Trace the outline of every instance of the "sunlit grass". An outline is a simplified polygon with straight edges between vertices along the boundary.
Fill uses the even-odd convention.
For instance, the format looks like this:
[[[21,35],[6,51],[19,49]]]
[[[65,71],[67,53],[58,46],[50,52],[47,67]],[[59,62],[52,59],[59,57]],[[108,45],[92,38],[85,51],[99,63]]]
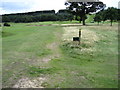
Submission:
[[[3,70],[3,87],[12,87],[17,81],[23,77],[27,77],[32,78],[40,77],[41,75],[45,76],[47,80],[42,84],[45,87],[50,88],[87,88],[116,88],[118,83],[117,81],[118,67],[118,54],[117,50],[118,48],[118,39],[117,35],[118,33],[117,29],[117,25],[115,22],[112,27],[107,24],[101,24],[97,27],[97,23],[87,23],[87,26],[74,26],[70,27],[50,26],[27,26],[30,25],[39,25],[58,24],[62,24],[79,23],[75,21],[71,22],[67,21],[62,21],[64,22],[50,22],[28,23],[10,23],[12,27],[3,27],[3,33],[2,31],[3,41],[3,48],[2,46],[3,54]],[[56,53],[55,50],[53,51],[47,46],[52,43],[57,41],[58,45],[57,49],[61,52],[56,52],[61,55],[57,58],[53,58],[47,63],[41,62],[41,58],[45,57],[54,53]],[[75,45],[72,41],[73,36],[78,36],[79,27],[82,31],[81,41],[81,45]]]

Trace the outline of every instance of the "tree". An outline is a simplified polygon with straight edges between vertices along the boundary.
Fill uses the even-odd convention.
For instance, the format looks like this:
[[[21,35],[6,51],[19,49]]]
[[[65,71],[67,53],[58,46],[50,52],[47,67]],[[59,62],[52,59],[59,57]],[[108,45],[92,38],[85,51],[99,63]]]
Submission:
[[[107,19],[111,21],[111,27],[113,22],[113,21],[118,19],[118,9],[113,7],[109,7],[106,11],[106,15]]]
[[[107,10],[104,10],[100,12],[102,19],[103,23],[107,20],[106,11]]]
[[[2,22],[10,22],[10,18],[7,16],[2,16]]]
[[[94,18],[94,21],[99,23],[98,24],[99,26],[99,24],[102,20],[102,15],[99,13],[97,13]]]
[[[67,20],[72,21],[74,16],[66,9],[62,9],[60,10],[56,13],[56,14],[58,18],[59,21],[69,21]]]
[[[117,20],[120,21],[120,9],[118,9],[118,13]]]
[[[69,0],[64,4],[66,5],[68,10],[70,10],[73,15],[80,16],[80,18],[83,23],[84,26],[85,24],[85,20],[87,16],[86,14],[90,14],[96,12],[100,10],[103,10],[104,9],[106,5],[104,4],[102,3],[104,2],[75,2],[71,0]]]

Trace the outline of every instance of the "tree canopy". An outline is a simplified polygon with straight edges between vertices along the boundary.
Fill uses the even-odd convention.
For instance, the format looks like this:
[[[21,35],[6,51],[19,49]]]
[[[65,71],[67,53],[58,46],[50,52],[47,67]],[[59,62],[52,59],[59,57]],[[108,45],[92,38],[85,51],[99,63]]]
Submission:
[[[63,9],[65,10],[62,9],[60,10],[59,10],[56,14],[54,10],[37,11],[33,12],[22,13],[8,14],[2,15],[2,22],[10,22],[21,23],[22,22],[23,23],[34,22],[49,21],[66,21],[70,20],[70,22],[73,18],[73,15],[72,14],[67,11],[69,10]]]
[[[97,13],[94,18],[94,20],[96,23],[97,21],[99,26],[99,21],[100,23],[102,20],[102,15],[99,13]]]
[[[118,9],[113,7],[109,7],[106,11],[106,15],[107,19],[111,21],[111,27],[112,25],[113,20],[117,20],[118,19],[117,15],[118,17]]]
[[[96,14],[94,18],[94,21],[98,22],[103,21],[103,22],[107,20],[110,20],[111,23],[111,27],[114,20],[115,21],[119,21],[120,19],[120,12],[119,14],[120,10],[120,9],[119,9],[112,7],[108,7],[108,8],[97,13]]]
[[[73,2],[69,0],[64,4],[68,7],[67,8],[73,15],[80,16],[80,21],[83,21],[83,25],[85,25],[86,14],[91,14],[104,9],[106,6],[103,2]]]

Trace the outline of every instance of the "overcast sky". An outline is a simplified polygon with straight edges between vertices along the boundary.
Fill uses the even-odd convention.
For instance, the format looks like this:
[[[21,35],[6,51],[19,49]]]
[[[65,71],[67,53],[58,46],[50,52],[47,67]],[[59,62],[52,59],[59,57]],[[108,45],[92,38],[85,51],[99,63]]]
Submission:
[[[13,13],[28,12],[34,11],[47,10],[53,10],[53,8],[56,12],[60,9],[65,9],[66,7],[64,4],[66,0],[1,0],[0,3],[0,14],[6,14]],[[105,5],[106,3],[107,7],[117,7],[118,9],[118,3],[120,0],[99,0],[102,1]]]

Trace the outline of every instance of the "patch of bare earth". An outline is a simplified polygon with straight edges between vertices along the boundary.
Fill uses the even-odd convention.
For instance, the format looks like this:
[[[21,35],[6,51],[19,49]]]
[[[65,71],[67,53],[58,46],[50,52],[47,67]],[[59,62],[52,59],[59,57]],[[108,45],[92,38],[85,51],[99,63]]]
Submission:
[[[60,54],[58,48],[58,43],[56,42],[54,42],[47,45],[48,50],[49,48],[52,52],[52,54],[42,58],[41,59],[42,62],[47,63],[51,60],[55,58],[59,58],[60,56]]]
[[[18,81],[13,87],[14,88],[44,88],[42,85],[43,81],[45,81],[45,78],[41,77],[37,77],[39,78],[36,78],[32,80],[31,80],[28,78],[23,78]]]
[[[55,41],[57,42],[53,42],[47,45],[46,47],[52,51],[52,55],[49,55],[41,59],[42,61],[46,63],[55,58],[59,58],[60,57],[59,46],[59,42]],[[61,38],[61,34],[60,33],[56,33],[56,31],[54,34],[56,38],[57,36],[57,39]]]

